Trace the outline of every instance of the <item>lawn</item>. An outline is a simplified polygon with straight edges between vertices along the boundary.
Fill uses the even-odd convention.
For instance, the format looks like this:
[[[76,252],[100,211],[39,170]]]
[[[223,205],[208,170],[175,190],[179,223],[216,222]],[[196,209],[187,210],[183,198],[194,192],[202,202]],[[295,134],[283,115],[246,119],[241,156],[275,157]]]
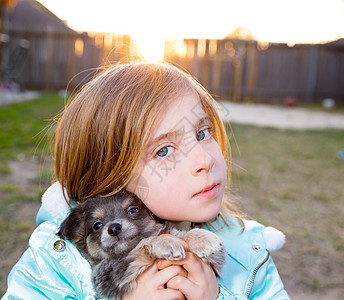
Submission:
[[[45,145],[45,137],[52,121],[58,113],[63,107],[65,100],[55,94],[44,94],[41,99],[16,104],[4,107],[0,107],[0,163],[2,164],[6,163],[6,161],[17,158],[20,154],[32,156],[36,147],[38,151],[37,156],[42,153],[43,147],[37,147],[37,145],[42,144],[39,146]]]
[[[232,183],[230,196],[248,216],[270,226],[275,226],[287,235],[287,242],[284,248],[273,255],[288,292],[296,299],[337,299],[344,294],[344,252],[344,195],[343,184],[344,162],[336,158],[337,152],[344,147],[344,134],[343,130],[295,131],[260,128],[233,124],[229,132],[232,150]],[[0,108],[0,241],[2,246],[0,252],[0,295],[5,292],[7,274],[27,246],[27,241],[35,225],[35,216],[40,204],[40,197],[52,177],[50,160],[46,158],[51,148],[43,137],[50,122],[63,106],[64,100],[53,94],[46,94],[39,100]]]

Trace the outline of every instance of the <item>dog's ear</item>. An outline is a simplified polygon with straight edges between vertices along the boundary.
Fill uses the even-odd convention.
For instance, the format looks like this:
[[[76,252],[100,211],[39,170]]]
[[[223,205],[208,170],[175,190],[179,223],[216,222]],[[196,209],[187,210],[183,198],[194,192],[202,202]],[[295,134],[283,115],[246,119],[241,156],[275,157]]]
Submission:
[[[56,234],[61,238],[70,240],[76,243],[80,241],[84,238],[85,234],[84,227],[84,210],[82,205],[80,205],[75,208],[72,209],[70,215],[64,220],[60,226],[59,232]]]

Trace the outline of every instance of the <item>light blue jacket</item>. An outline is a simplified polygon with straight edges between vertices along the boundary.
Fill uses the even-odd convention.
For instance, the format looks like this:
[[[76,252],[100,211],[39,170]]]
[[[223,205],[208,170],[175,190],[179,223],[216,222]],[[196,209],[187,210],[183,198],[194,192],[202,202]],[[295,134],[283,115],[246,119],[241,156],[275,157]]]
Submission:
[[[88,300],[97,299],[91,281],[91,267],[71,242],[61,240],[56,234],[61,223],[70,211],[62,195],[60,184],[56,183],[47,190],[42,199],[42,205],[37,216],[37,227],[29,239],[29,247],[11,271],[8,277],[8,290],[2,299],[23,299],[27,300],[50,299],[84,299]],[[215,224],[219,236],[222,240],[227,253],[227,260],[222,272],[222,278],[219,282],[220,292],[218,299],[259,299],[263,300],[272,299],[289,299],[270,255],[269,248],[279,248],[281,240],[277,230],[268,230],[263,226],[253,221],[245,221],[245,230],[242,234],[240,223],[233,222],[231,228]]]

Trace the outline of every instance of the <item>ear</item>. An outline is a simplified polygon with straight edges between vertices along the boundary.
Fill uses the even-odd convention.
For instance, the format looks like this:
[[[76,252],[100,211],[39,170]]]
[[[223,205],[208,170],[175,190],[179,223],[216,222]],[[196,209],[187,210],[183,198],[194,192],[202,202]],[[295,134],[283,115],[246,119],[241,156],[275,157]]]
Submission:
[[[56,234],[61,238],[70,240],[76,243],[80,241],[84,238],[84,227],[83,208],[81,204],[77,207],[72,209],[70,215],[64,220],[60,226],[59,232]]]

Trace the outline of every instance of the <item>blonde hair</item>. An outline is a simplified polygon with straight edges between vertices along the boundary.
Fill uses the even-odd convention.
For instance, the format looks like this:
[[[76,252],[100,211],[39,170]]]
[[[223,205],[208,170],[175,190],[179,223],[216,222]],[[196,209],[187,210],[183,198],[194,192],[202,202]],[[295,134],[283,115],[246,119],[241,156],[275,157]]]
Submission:
[[[78,202],[83,202],[88,199],[99,195],[108,196],[116,193],[124,189],[134,174],[157,119],[169,102],[184,94],[191,91],[196,93],[204,110],[210,118],[214,130],[213,135],[220,147],[225,158],[230,161],[230,148],[225,128],[214,106],[215,99],[193,77],[170,64],[162,63],[132,62],[133,63],[117,64],[109,67],[84,86],[67,106],[57,128],[55,148],[55,170],[57,179],[66,190],[69,197]],[[233,214],[232,208],[228,208],[228,203],[224,201],[222,210]]]

